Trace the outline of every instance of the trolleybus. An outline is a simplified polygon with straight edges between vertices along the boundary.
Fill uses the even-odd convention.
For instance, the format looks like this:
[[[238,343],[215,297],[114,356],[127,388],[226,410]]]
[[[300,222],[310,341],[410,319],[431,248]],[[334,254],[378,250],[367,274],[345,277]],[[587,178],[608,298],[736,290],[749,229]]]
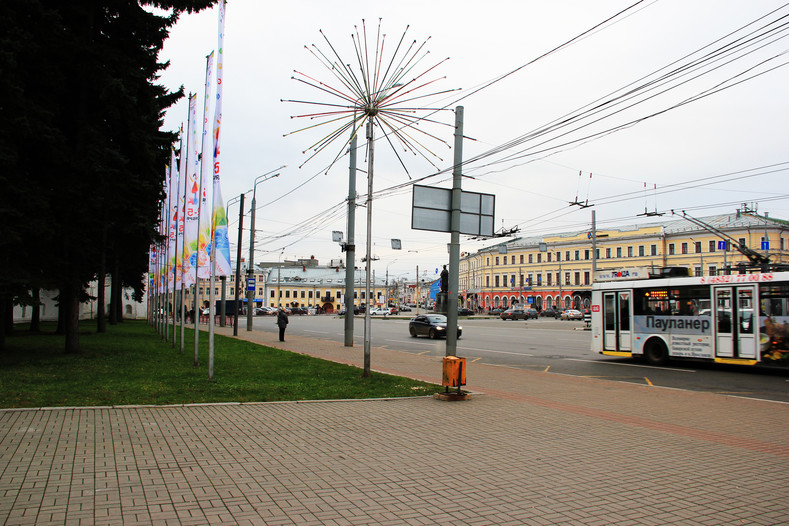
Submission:
[[[691,359],[735,364],[789,366],[789,272],[772,272],[694,277],[652,277],[646,268],[598,272],[592,293],[591,318],[593,352],[605,355],[641,358],[654,365],[664,364],[670,359]]]

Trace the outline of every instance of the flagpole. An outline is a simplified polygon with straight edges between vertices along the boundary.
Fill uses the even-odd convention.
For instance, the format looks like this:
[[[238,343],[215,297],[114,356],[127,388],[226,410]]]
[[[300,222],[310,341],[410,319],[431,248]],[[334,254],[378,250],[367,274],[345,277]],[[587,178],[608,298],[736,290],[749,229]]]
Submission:
[[[222,113],[223,43],[226,4],[225,0],[221,0],[219,4],[218,23],[217,82],[216,102],[213,129],[213,185],[212,200],[211,245],[210,259],[211,265],[209,299],[209,354],[208,375],[210,380],[214,380],[214,355],[215,291],[216,259],[218,250],[217,243],[217,227],[222,226],[222,241],[223,259],[227,250],[227,259],[222,261],[229,264],[229,246],[227,242],[227,221],[223,203],[221,203],[220,171],[219,167],[221,118]],[[218,211],[225,215],[221,218],[217,217]],[[219,226],[220,218],[225,224]],[[223,264],[223,274],[227,270]]]
[[[181,255],[181,270],[180,274],[181,278],[180,333],[181,337],[180,346],[180,354],[184,353],[185,347],[184,343],[185,331],[185,290],[186,288],[184,270],[186,235],[186,219],[185,215],[188,184],[187,178],[188,166],[189,138],[191,126],[191,102],[190,102],[188,111],[186,141],[186,156],[182,148],[181,157],[182,173],[183,185],[184,207],[181,214],[181,222],[184,226],[184,232],[182,240]],[[192,94],[190,91],[188,100],[191,101]]]

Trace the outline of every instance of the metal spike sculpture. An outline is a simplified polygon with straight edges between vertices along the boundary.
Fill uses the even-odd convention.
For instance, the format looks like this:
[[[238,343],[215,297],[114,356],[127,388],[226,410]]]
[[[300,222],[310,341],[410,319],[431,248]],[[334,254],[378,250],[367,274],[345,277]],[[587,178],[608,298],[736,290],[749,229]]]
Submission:
[[[351,141],[368,121],[380,128],[406,173],[410,175],[401,153],[411,153],[424,159],[437,169],[436,162],[444,161],[427,143],[434,141],[451,148],[450,143],[418,126],[427,122],[452,127],[430,117],[445,108],[418,107],[418,102],[451,92],[456,89],[418,93],[446,77],[426,78],[439,66],[450,59],[444,59],[420,72],[418,68],[430,54],[425,48],[430,36],[419,45],[415,39],[410,44],[406,44],[407,26],[396,45],[393,54],[387,55],[386,35],[381,32],[380,18],[374,47],[369,45],[365,21],[362,20],[361,30],[355,25],[352,38],[355,55],[353,64],[343,62],[335,47],[321,30],[321,34],[329,51],[325,52],[314,44],[304,47],[332,74],[333,80],[324,82],[295,69],[292,79],[316,89],[329,96],[326,102],[287,99],[282,101],[322,107],[324,111],[295,115],[290,118],[312,120],[317,122],[288,133],[284,136],[315,129],[330,130],[302,153],[311,152],[300,168],[326,149],[339,138],[345,138],[336,155],[328,166],[326,172],[344,155]]]
[[[365,23],[362,19],[361,32],[356,25],[352,37],[355,54],[355,65],[345,63],[324,33],[320,32],[329,49],[325,54],[318,46],[306,47],[333,76],[333,81],[325,83],[298,71],[292,78],[330,96],[330,102],[316,102],[297,100],[285,101],[322,107],[324,111],[293,116],[318,121],[289,134],[320,128],[329,132],[302,153],[312,152],[301,167],[342,137],[346,138],[328,167],[326,173],[344,155],[362,127],[366,125],[368,177],[367,207],[367,232],[365,298],[367,304],[364,329],[364,377],[370,376],[370,337],[371,327],[370,308],[373,303],[370,284],[371,270],[373,172],[374,162],[374,127],[379,127],[410,179],[401,151],[422,157],[437,169],[434,160],[443,161],[437,154],[426,146],[427,140],[435,140],[451,148],[450,144],[418,126],[426,122],[443,124],[430,118],[443,108],[417,107],[418,102],[455,90],[435,91],[421,95],[419,91],[444,78],[426,79],[447,57],[418,74],[418,67],[430,53],[425,49],[428,39],[418,45],[416,40],[406,45],[407,26],[391,54],[387,54],[386,35],[381,33],[380,18],[374,47],[369,45]]]

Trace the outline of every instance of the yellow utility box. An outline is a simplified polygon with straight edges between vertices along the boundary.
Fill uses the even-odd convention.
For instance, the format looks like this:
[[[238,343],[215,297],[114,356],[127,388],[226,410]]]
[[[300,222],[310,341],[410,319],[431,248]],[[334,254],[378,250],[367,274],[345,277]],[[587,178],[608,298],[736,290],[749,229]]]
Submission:
[[[461,357],[450,356],[443,358],[443,366],[442,385],[448,387],[459,387],[466,384],[466,359]]]

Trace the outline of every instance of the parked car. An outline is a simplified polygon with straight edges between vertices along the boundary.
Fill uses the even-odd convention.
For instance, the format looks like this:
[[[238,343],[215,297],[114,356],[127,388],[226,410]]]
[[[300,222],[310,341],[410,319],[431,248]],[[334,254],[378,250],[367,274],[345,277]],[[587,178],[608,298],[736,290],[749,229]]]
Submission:
[[[561,317],[562,320],[583,320],[583,314],[580,310],[572,309],[567,309],[562,312]]]
[[[526,313],[523,309],[519,308],[509,308],[500,314],[500,318],[503,320],[519,320],[519,319],[523,320],[527,319]]]
[[[537,319],[539,315],[538,311],[536,309],[531,308],[523,310],[526,314],[526,319]]]
[[[447,319],[445,315],[431,314],[426,315],[419,315],[409,321],[409,332],[412,337],[423,336],[427,336],[432,339],[446,338],[446,329]],[[462,332],[462,326],[457,326],[457,338],[460,339]]]
[[[472,309],[464,308],[458,308],[458,316],[469,316],[474,315],[474,311]]]
[[[390,309],[388,308],[373,308],[369,311],[371,316],[380,315],[386,316],[386,315],[390,314]]]
[[[407,305],[400,305],[399,310],[402,312],[411,312],[411,307]]]
[[[551,308],[547,308],[542,310],[539,314],[540,317],[549,317],[558,318],[561,314],[561,312],[555,309]]]
[[[488,310],[487,314],[490,315],[496,316],[501,314],[504,310],[499,308],[496,308]]]
[[[307,309],[302,307],[291,307],[290,310],[290,314],[295,315],[307,315],[308,313]]]

